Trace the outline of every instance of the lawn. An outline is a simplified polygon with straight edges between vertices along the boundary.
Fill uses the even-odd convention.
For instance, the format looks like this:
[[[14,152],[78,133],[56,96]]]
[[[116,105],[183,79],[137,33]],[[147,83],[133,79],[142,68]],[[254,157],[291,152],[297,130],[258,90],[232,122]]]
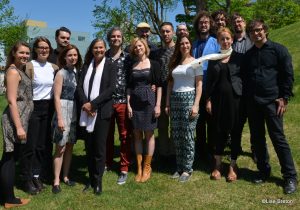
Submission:
[[[16,195],[23,197],[31,197],[32,200],[30,204],[20,209],[289,209],[300,209],[300,195],[299,191],[292,195],[284,195],[281,185],[282,181],[278,160],[268,137],[268,142],[270,154],[270,160],[272,167],[272,175],[270,181],[264,184],[258,186],[251,183],[256,171],[256,167],[250,156],[249,135],[249,131],[246,125],[243,135],[243,146],[244,154],[238,158],[239,172],[239,180],[234,183],[227,183],[224,178],[219,181],[211,181],[209,178],[209,167],[205,164],[196,159],[193,176],[189,182],[183,184],[169,178],[174,169],[174,164],[157,160],[153,164],[153,171],[152,178],[146,183],[138,184],[134,182],[134,173],[135,169],[132,166],[129,176],[128,182],[122,186],[116,185],[118,164],[116,162],[112,171],[105,173],[103,180],[103,194],[98,197],[93,195],[92,190],[83,194],[82,190],[87,180],[87,172],[83,142],[79,141],[75,146],[71,174],[73,180],[77,181],[77,185],[73,189],[62,184],[62,192],[56,196],[52,194],[50,185],[41,193],[35,196],[29,196],[20,190],[16,189]],[[285,132],[290,145],[298,173],[300,164],[300,154],[299,150],[300,146],[299,136],[300,114],[300,99],[299,95],[300,75],[300,68],[299,64],[300,52],[300,36],[299,32],[300,22],[290,26],[271,32],[270,36],[272,40],[277,41],[287,46],[293,57],[293,62],[295,70],[295,85],[294,89],[295,97],[290,101],[284,122]],[[3,111],[5,104],[4,96],[0,96],[0,111]],[[226,175],[226,170],[229,162],[227,157],[224,157],[224,175]],[[0,148],[2,148],[2,141],[0,141]],[[115,161],[119,161],[116,156]]]

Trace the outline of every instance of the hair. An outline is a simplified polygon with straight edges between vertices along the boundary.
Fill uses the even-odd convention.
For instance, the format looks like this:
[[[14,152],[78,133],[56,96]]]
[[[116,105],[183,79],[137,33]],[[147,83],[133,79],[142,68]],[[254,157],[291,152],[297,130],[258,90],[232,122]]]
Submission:
[[[191,46],[190,53],[191,57],[192,55],[192,42],[189,36],[184,35],[179,37],[178,38],[176,41],[174,52],[170,59],[168,67],[169,69],[168,79],[169,81],[173,81],[172,75],[172,71],[178,66],[182,58],[182,55],[180,51],[180,43],[183,38],[187,38],[189,41]]]
[[[10,65],[14,63],[15,61],[15,55],[18,50],[21,46],[23,46],[27,47],[30,51],[30,47],[28,43],[23,41],[19,41],[15,43],[10,50],[8,54],[6,64],[5,69],[8,69]]]
[[[117,26],[115,26],[111,28],[110,29],[107,33],[107,34],[106,38],[109,43],[110,43],[110,39],[113,32],[116,31],[120,31],[122,36],[122,44],[124,40],[124,37],[123,32],[121,28]]]
[[[247,31],[250,32],[252,31],[254,27],[258,24],[261,24],[263,28],[267,35],[268,33],[268,27],[266,23],[265,23],[263,19],[255,19],[251,21],[250,22],[247,27]]]
[[[76,64],[75,65],[76,70],[80,70],[82,66],[82,60],[79,50],[75,45],[70,44],[66,46],[60,53],[58,57],[58,65],[60,68],[64,68],[66,65],[66,61],[65,59],[66,55],[70,50],[75,49],[77,52],[78,56],[78,60]]]
[[[150,53],[150,49],[148,45],[146,40],[142,38],[137,37],[133,39],[130,44],[130,51],[129,49],[130,54],[132,57],[136,57],[136,55],[134,51],[135,45],[139,40],[144,46],[145,48],[145,53],[147,57],[148,57]]]
[[[103,42],[103,43],[105,47],[106,48],[107,48],[106,43],[103,39],[99,38],[95,38],[90,44],[87,49],[87,50],[84,60],[84,64],[88,64],[86,65],[90,64],[91,60],[92,62],[93,56],[94,58],[93,51],[94,45],[98,42]]]
[[[215,21],[215,20],[219,15],[223,15],[225,19],[226,25],[227,28],[229,24],[229,19],[227,13],[223,10],[218,10],[214,12],[213,12],[211,16],[212,16],[213,20]]]
[[[33,44],[32,55],[32,59],[37,59],[38,56],[36,52],[35,51],[36,48],[37,50],[39,42],[46,42],[48,44],[49,48],[49,56],[52,53],[53,49],[50,42],[46,37],[40,36],[38,38],[37,36]]]
[[[68,28],[64,27],[60,27],[60,28],[56,30],[55,35],[56,39],[58,37],[61,31],[69,33],[71,36],[71,32]]]
[[[160,25],[159,29],[160,29],[164,26],[169,25],[167,26],[171,26],[171,27],[174,32],[174,27],[172,23],[170,22],[164,22]]]
[[[217,39],[219,42],[219,38],[222,33],[226,32],[226,33],[230,34],[230,35],[233,40],[234,36],[232,32],[229,28],[225,27],[223,27],[218,30],[216,36],[217,34]]]
[[[205,11],[200,11],[196,16],[194,19],[193,24],[193,26],[197,36],[200,37],[200,33],[198,28],[198,24],[199,20],[203,17],[207,17],[209,19],[210,23],[210,31],[209,29],[210,34],[213,34],[214,28],[214,22],[209,12]]]
[[[231,20],[232,22],[238,18],[240,18],[244,20],[243,16],[239,13],[238,12],[234,12],[231,17]]]

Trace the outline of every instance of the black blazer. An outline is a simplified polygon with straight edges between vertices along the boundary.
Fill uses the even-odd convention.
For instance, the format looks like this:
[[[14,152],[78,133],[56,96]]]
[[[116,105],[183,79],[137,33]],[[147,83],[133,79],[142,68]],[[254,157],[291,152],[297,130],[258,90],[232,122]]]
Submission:
[[[230,74],[230,79],[232,86],[233,89],[236,95],[241,96],[242,96],[242,88],[241,67],[241,63],[243,56],[243,54],[233,51],[231,55],[230,59],[228,62],[228,66]],[[207,76],[206,93],[206,99],[210,98],[214,91],[216,86],[219,81],[220,71],[221,69],[220,64],[221,60],[217,60],[215,61],[212,60],[208,62]]]
[[[102,76],[101,81],[100,89],[98,97],[91,101],[88,101],[88,97],[85,94],[83,89],[83,85],[85,77],[87,73],[88,68],[90,64],[84,64],[81,73],[78,85],[77,84],[77,88],[79,99],[79,101],[81,106],[86,103],[90,102],[94,110],[97,110],[98,115],[100,115],[100,119],[106,119],[111,117],[113,106],[112,96],[115,90],[116,74],[116,67],[113,63],[106,59],[105,62]]]

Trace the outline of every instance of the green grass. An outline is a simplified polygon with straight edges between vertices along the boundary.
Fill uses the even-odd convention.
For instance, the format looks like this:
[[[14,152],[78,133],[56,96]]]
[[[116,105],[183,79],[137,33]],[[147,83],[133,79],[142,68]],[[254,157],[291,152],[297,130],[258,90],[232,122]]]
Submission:
[[[197,160],[195,162],[194,172],[190,182],[182,184],[170,179],[169,176],[173,171],[173,167],[169,164],[156,161],[153,165],[154,170],[151,178],[149,182],[142,184],[138,184],[134,182],[134,168],[131,168],[128,183],[122,186],[116,185],[117,175],[117,163],[115,163],[113,172],[108,172],[104,175],[103,182],[103,194],[97,198],[91,191],[82,194],[83,184],[87,182],[87,172],[85,160],[85,153],[83,149],[83,142],[79,141],[75,146],[71,174],[73,179],[79,183],[74,188],[70,188],[62,184],[62,192],[58,195],[52,195],[50,184],[41,194],[32,197],[17,189],[16,195],[24,197],[31,197],[32,200],[30,204],[20,209],[289,209],[300,209],[300,195],[299,191],[293,195],[284,195],[281,186],[281,177],[280,168],[277,157],[274,151],[269,138],[268,142],[270,153],[270,160],[272,167],[272,176],[271,181],[259,186],[253,185],[251,182],[257,168],[250,158],[249,131],[246,125],[243,135],[243,148],[246,154],[239,157],[238,161],[239,169],[239,180],[234,183],[226,183],[224,178],[220,181],[215,182],[209,179],[209,171],[208,167]],[[288,111],[285,116],[285,132],[291,148],[298,174],[299,174],[300,156],[299,148],[300,148],[299,134],[300,116],[300,102],[299,95],[300,75],[299,71],[300,45],[299,23],[274,31],[270,33],[270,38],[287,46],[293,57],[293,62],[295,69],[295,85],[294,90],[295,96],[289,104]],[[268,199],[277,201],[277,199],[292,200],[292,204],[263,204],[262,199]],[[0,97],[0,111],[2,112],[5,105],[4,97]],[[224,157],[224,172],[225,176],[228,165],[228,159]],[[2,142],[0,142],[0,148],[2,148]],[[114,161],[118,161],[117,157]]]

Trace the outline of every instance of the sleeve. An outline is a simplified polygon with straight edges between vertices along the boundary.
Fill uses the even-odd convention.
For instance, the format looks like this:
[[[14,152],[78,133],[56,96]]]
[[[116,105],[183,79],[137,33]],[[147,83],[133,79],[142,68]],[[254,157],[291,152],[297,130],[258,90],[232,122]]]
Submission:
[[[153,84],[159,87],[163,86],[162,85],[161,71],[160,66],[158,62],[153,60],[150,60],[151,68],[150,66],[151,71],[150,72],[151,80],[151,84]]]
[[[87,73],[87,65],[86,63],[83,67],[79,76],[78,83],[76,88],[77,98],[80,104],[82,104],[82,105],[88,102],[87,96],[85,94],[83,89],[83,85],[86,73]]]
[[[203,76],[203,68],[202,63],[198,68],[194,69],[195,76]]]
[[[206,89],[205,96],[206,94],[206,99],[210,98],[214,90],[214,87],[217,81],[217,77],[216,72],[214,68],[214,67],[216,63],[215,61],[210,61],[208,62],[207,77]]]

